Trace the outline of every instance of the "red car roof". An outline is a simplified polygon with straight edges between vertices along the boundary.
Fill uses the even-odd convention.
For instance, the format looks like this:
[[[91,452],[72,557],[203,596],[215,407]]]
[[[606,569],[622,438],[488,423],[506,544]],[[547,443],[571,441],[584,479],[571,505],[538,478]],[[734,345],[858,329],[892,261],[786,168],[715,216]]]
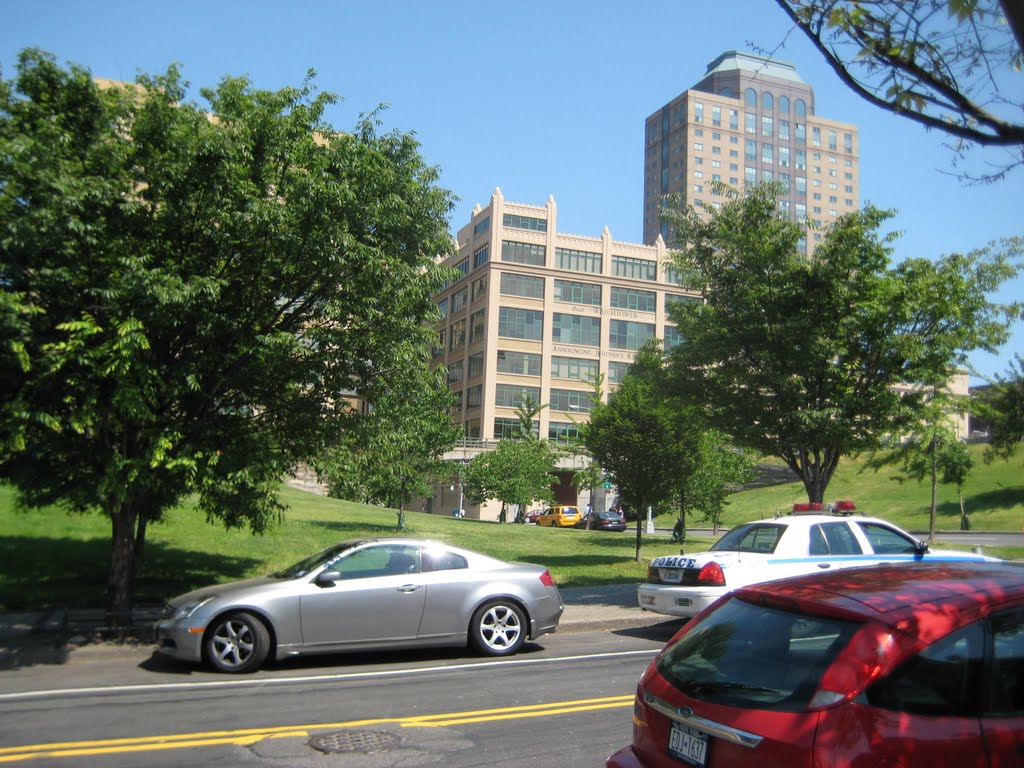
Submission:
[[[761,599],[790,601],[802,607],[814,604],[821,610],[897,625],[934,612],[941,607],[944,612],[970,613],[992,603],[1024,599],[1024,563],[1006,562],[938,562],[934,563],[894,563],[837,570],[762,583],[738,589],[737,594],[755,602]]]

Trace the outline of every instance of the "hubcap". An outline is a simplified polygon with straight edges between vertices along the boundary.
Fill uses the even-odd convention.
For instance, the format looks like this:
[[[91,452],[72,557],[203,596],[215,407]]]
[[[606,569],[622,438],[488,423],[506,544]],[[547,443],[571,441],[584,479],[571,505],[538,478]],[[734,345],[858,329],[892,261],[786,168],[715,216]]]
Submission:
[[[486,612],[481,621],[481,632],[485,643],[490,647],[496,649],[505,649],[511,647],[518,639],[522,631],[518,613],[506,606],[495,606]]]

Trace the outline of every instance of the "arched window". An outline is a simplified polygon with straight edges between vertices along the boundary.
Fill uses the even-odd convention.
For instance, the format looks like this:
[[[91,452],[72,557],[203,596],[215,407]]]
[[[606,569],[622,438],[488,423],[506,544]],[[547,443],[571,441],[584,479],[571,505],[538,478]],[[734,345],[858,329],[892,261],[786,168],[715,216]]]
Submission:
[[[779,103],[779,112],[782,114],[788,114],[790,110],[790,99],[784,95],[780,96]]]
[[[769,92],[762,92],[762,110],[768,112],[774,111],[774,100],[773,95]]]
[[[745,97],[745,104],[750,107],[756,108],[757,104],[757,96],[756,91],[752,88],[745,89],[744,99]]]
[[[733,90],[729,87],[724,87],[719,91],[719,95],[724,97],[733,98]]]
[[[797,117],[806,117],[806,107],[805,102],[801,99],[797,99],[795,102],[795,113]]]

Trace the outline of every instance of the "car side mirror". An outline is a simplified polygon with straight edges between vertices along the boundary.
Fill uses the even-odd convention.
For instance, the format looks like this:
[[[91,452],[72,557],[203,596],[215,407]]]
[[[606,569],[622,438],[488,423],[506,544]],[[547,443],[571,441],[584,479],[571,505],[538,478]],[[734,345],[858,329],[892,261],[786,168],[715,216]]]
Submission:
[[[334,587],[336,582],[342,578],[340,572],[333,570],[327,570],[322,572],[315,578],[314,583],[321,587],[326,588]]]
[[[926,541],[918,540],[916,541],[915,550],[916,554],[923,555],[929,551],[929,545]]]

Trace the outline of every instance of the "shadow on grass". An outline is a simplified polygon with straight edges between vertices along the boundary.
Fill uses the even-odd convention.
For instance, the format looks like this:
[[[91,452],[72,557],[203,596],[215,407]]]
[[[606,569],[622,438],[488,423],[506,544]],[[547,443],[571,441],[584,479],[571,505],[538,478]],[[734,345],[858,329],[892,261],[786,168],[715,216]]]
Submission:
[[[7,611],[100,608],[105,607],[111,543],[106,539],[79,540],[21,536],[0,538],[0,610]],[[243,578],[260,561],[247,557],[231,557],[147,543],[141,573],[135,583],[135,602],[161,603],[170,596],[221,581]]]

